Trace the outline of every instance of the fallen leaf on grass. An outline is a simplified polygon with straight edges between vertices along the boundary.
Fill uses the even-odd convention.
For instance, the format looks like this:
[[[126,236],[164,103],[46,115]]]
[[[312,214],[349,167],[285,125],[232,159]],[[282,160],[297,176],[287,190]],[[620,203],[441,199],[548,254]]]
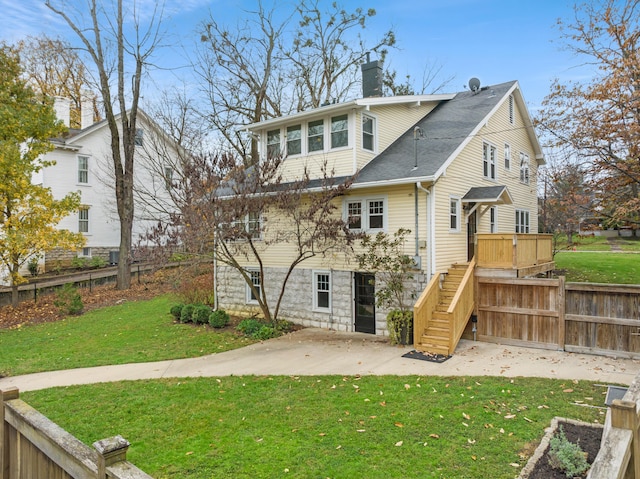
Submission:
[[[398,422],[394,423],[395,426],[401,428],[405,426],[402,423]]]
[[[395,443],[395,446],[398,447],[403,445],[403,441],[397,441],[399,442]]]
[[[440,436],[437,434],[430,434],[429,437],[437,439],[439,439]]]

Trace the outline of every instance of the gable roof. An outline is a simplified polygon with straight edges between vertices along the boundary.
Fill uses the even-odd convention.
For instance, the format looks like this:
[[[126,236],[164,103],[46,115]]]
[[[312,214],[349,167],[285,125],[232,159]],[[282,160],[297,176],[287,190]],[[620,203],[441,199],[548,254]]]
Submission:
[[[433,110],[402,135],[384,151],[362,168],[353,185],[362,187],[375,183],[397,184],[410,183],[418,181],[431,182],[436,181],[460,152],[486,123],[491,116],[512,94],[524,118],[529,137],[534,147],[534,153],[539,162],[543,163],[542,151],[536,136],[517,81],[509,82],[483,88],[477,92],[467,91],[456,94],[454,98],[442,102]],[[422,133],[423,137],[415,134]]]
[[[474,203],[497,204],[512,204],[513,202],[512,198],[506,186],[502,185],[495,185],[497,186],[481,187],[476,187],[470,188],[468,192],[462,197],[462,203]]]

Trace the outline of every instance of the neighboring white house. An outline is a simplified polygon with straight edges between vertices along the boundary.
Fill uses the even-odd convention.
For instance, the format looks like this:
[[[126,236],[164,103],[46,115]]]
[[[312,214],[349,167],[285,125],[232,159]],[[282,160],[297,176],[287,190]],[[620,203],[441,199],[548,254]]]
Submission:
[[[64,137],[51,140],[56,148],[45,155],[45,159],[55,161],[54,165],[44,168],[33,178],[34,182],[51,188],[54,198],[60,199],[70,192],[80,191],[82,208],[59,223],[59,228],[82,233],[86,236],[86,246],[77,252],[57,250],[45,252],[45,266],[47,270],[71,261],[74,256],[88,257],[100,257],[109,262],[117,262],[120,239],[120,230],[114,188],[115,182],[111,155],[110,132],[106,121],[93,122],[93,110],[91,100],[82,102],[81,129],[70,129]],[[154,201],[144,203],[137,197],[135,207],[135,218],[133,226],[133,244],[150,227],[157,224],[158,216],[154,210],[166,210],[170,200],[168,191],[176,162],[178,148],[145,113],[139,110],[137,119],[136,152],[134,177],[136,185],[147,194],[141,195]],[[55,107],[58,118],[69,126],[70,100],[56,97]],[[154,208],[153,202],[162,204],[162,208]]]
[[[417,297],[434,274],[475,257],[476,233],[537,233],[537,170],[544,160],[518,81],[512,81],[450,94],[379,97],[380,87],[364,91],[362,99],[330,105],[250,125],[249,131],[260,138],[261,156],[284,155],[283,174],[286,179],[299,177],[306,167],[314,178],[321,178],[323,164],[334,172],[337,180],[357,174],[355,181],[338,206],[351,229],[370,234],[380,232],[393,233],[402,227],[412,230],[405,245],[407,254],[414,257],[417,267],[414,293]],[[281,307],[281,316],[305,325],[381,334],[386,332],[385,312],[375,308],[371,272],[359,271],[353,261],[341,256],[317,256],[296,267]],[[242,277],[234,270],[219,268],[219,303],[228,310],[247,314],[258,312],[255,299]],[[290,254],[285,246],[264,247],[263,264],[266,270],[264,284],[258,284],[257,264],[248,261],[246,265],[256,288],[264,288],[268,297],[276,298]],[[363,65],[364,85],[379,83],[381,74],[378,63]],[[372,69],[375,81],[366,77]],[[271,232],[265,231],[265,245]]]

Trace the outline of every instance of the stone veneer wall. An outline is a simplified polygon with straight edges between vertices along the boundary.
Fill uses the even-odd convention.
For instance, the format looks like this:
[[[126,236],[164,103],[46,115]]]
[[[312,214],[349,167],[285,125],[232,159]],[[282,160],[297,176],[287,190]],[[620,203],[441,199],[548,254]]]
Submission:
[[[350,332],[355,330],[353,306],[353,271],[331,270],[331,287],[332,311],[327,312],[313,310],[313,269],[295,269],[289,279],[280,310],[279,317],[307,327],[327,328],[339,331]],[[233,268],[226,266],[218,266],[217,275],[218,279],[217,286],[220,307],[231,313],[245,316],[252,315],[262,316],[258,304],[247,304],[247,286],[241,275]],[[268,268],[266,273],[268,280],[265,289],[271,308],[275,307],[280,288],[287,270],[283,268]],[[386,310],[376,307],[376,335],[387,335],[386,320]],[[416,299],[427,284],[425,275],[416,273],[412,282]]]
[[[46,252],[45,257],[45,273],[54,270],[58,267],[69,267],[75,257],[81,254],[82,250],[73,251],[57,248]],[[91,247],[91,258],[98,257],[104,259],[108,264],[110,251],[115,251],[119,249],[116,247]]]

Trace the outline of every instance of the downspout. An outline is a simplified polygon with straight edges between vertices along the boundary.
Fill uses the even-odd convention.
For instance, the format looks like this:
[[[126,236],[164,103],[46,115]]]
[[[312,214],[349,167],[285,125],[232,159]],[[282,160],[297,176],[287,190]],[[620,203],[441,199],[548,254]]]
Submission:
[[[430,208],[431,190],[423,187],[421,182],[415,182],[416,200],[416,212],[418,208],[417,205],[417,191],[420,190],[424,191],[426,195],[426,218],[425,222],[426,228],[427,248],[426,247],[427,255],[426,261],[427,263],[426,268],[426,272],[428,280],[430,280],[432,275],[432,257],[433,239],[429,237],[432,229],[433,228],[429,228]],[[416,225],[417,223],[417,217],[416,219]],[[416,233],[416,239],[417,237],[417,231]],[[417,248],[417,242],[416,245]]]

